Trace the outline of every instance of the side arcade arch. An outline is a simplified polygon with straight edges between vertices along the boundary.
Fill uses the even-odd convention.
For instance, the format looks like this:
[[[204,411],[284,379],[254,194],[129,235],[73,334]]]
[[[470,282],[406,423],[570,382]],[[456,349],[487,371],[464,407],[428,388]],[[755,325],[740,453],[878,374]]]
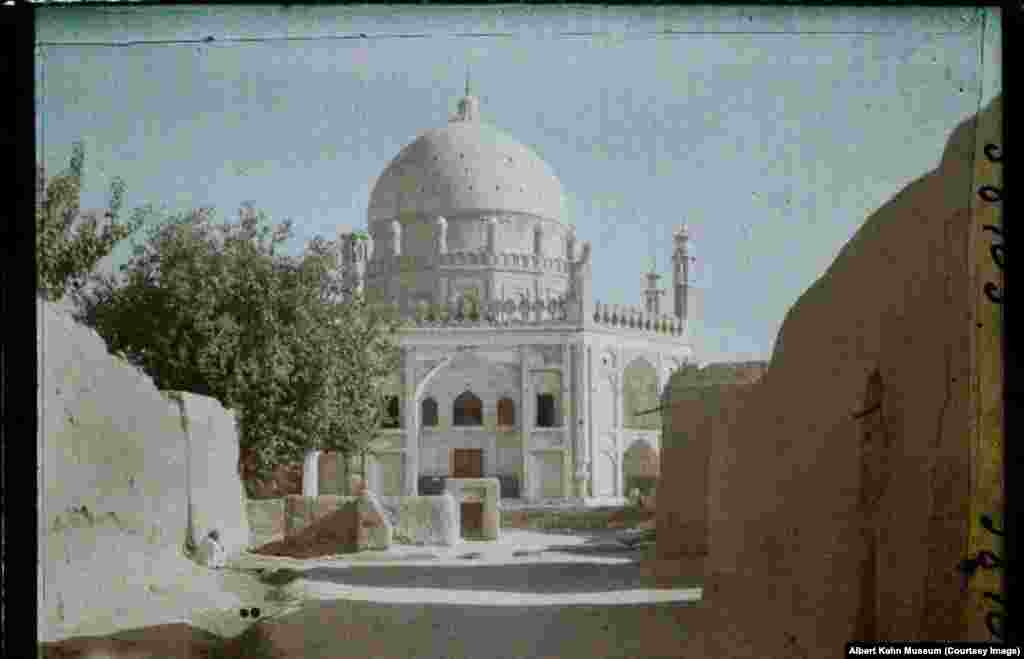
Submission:
[[[661,430],[661,414],[649,412],[660,407],[658,373],[654,365],[644,357],[635,357],[625,368],[622,375],[623,389],[623,428],[633,430],[644,430],[657,431]]]

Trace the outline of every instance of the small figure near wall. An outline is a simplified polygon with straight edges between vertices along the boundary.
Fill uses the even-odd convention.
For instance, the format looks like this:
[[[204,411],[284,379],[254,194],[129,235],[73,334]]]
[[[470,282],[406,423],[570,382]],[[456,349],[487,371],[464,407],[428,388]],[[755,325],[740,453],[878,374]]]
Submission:
[[[201,542],[197,552],[197,558],[199,563],[204,566],[216,569],[224,567],[226,559],[226,553],[224,548],[219,541],[219,532],[216,530],[211,530],[207,537]]]

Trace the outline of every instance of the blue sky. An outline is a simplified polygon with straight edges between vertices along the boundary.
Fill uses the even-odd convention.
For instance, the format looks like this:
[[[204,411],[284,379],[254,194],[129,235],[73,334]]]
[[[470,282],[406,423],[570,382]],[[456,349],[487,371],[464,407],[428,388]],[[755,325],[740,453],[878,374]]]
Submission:
[[[38,26],[39,156],[51,171],[65,168],[73,140],[87,142],[85,207],[101,207],[111,176],[127,180],[127,206],[150,203],[174,212],[211,204],[226,216],[248,199],[277,219],[294,219],[296,252],[314,235],[334,236],[340,229],[366,226],[366,205],[375,179],[404,145],[452,115],[469,66],[484,118],[535,150],[558,174],[567,194],[566,217],[593,246],[595,298],[603,302],[639,305],[642,276],[654,257],[668,284],[671,231],[683,221],[691,228],[700,301],[694,331],[698,360],[768,359],[785,311],[824,270],[868,215],[909,183],[937,165],[949,133],[1001,89],[998,11],[967,8],[677,8],[523,7],[455,8],[183,6],[97,9],[56,7],[41,12]],[[126,246],[114,253],[112,264],[126,259]]]

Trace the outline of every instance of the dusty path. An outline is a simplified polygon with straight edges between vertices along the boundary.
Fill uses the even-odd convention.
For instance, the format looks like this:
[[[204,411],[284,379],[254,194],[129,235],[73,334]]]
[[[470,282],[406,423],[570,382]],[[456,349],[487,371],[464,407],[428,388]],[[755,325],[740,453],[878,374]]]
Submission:
[[[492,658],[573,658],[664,657],[677,656],[687,633],[685,603],[598,605],[546,605],[526,606],[463,604],[403,604],[337,600],[306,603],[298,612],[260,624],[260,632],[274,650],[273,657],[339,658],[344,657],[481,659]]]
[[[260,619],[242,618],[237,610],[191,610],[184,618],[193,629],[229,639],[216,651],[198,644],[170,646],[154,638],[152,653],[135,645],[131,653],[110,652],[53,656],[105,657],[242,659],[405,657],[428,658],[555,657],[677,657],[694,620],[693,604],[701,597],[699,583],[679,583],[671,589],[655,588],[638,563],[643,553],[615,543],[615,531],[559,533],[506,529],[498,542],[463,542],[452,548],[397,546],[388,551],[308,560],[242,554],[216,575],[223,590],[260,611]],[[132,638],[145,641],[148,629],[132,630]]]
[[[276,657],[338,658],[345,657],[488,658],[509,657],[675,657],[686,637],[688,612],[700,597],[698,584],[681,585],[672,589],[654,589],[639,565],[640,552],[629,550],[614,541],[615,532],[602,531],[583,534],[558,534],[506,529],[498,543],[465,542],[452,549],[430,549],[435,558],[426,561],[424,549],[406,548],[407,562],[323,561],[297,569],[276,595],[287,601],[247,634],[260,636]]]

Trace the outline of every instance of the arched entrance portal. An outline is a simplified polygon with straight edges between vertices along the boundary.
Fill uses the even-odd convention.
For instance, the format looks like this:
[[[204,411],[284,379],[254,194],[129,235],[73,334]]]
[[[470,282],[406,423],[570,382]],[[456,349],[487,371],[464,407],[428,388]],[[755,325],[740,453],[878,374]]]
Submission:
[[[415,388],[413,404],[419,409],[431,408],[430,424],[425,414],[406,441],[415,446],[416,462],[410,469],[422,494],[437,494],[443,491],[443,478],[497,477],[502,485],[502,497],[519,497],[523,490],[523,461],[521,377],[518,351],[494,350],[457,352],[434,363]]]
[[[642,495],[649,495],[656,486],[660,470],[659,455],[653,446],[644,439],[638,439],[631,444],[624,454],[622,463],[624,489],[627,496],[635,489],[639,490]]]

